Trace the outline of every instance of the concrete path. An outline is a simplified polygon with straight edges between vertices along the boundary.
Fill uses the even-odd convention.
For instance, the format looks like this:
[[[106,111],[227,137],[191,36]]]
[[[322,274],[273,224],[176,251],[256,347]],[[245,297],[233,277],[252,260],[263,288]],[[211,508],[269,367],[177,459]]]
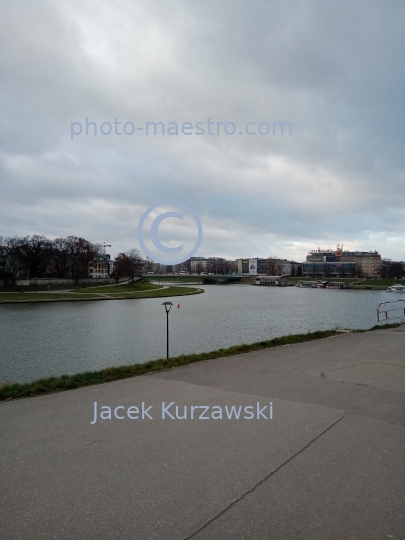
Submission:
[[[288,540],[372,540],[405,538],[404,504],[405,468],[405,327],[394,329],[341,336],[204,362],[132,379],[41,397],[0,403],[0,451],[1,473],[0,506],[0,537],[8,540],[43,539],[107,539]],[[183,416],[187,406],[187,419],[162,418],[162,401],[173,416]],[[231,407],[243,407],[240,419],[226,419]],[[138,412],[142,417],[142,402],[152,418],[134,419]],[[113,419],[100,419],[100,411],[107,415],[110,406]],[[94,424],[94,401],[97,405],[97,420]],[[221,410],[223,419],[211,418]]]

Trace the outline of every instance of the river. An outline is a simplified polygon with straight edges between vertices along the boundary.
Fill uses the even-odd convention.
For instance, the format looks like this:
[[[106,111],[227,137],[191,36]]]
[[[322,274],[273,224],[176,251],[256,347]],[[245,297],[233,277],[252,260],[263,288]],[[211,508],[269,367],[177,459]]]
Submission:
[[[0,305],[0,382],[27,382],[43,377],[81,372],[165,357],[166,351],[166,317],[162,301],[172,300],[173,304],[170,314],[170,355],[174,356],[183,353],[208,351],[242,343],[250,343],[291,333],[299,333],[338,327],[364,329],[376,325],[376,308],[379,302],[390,299],[399,299],[398,295],[384,291],[368,291],[284,288],[235,284],[204,286],[206,293],[193,296],[129,300],[20,304]]]

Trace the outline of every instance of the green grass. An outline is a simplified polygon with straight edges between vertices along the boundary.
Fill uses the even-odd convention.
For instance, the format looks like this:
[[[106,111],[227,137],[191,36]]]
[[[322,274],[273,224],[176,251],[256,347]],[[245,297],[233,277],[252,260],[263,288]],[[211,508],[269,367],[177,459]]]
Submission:
[[[81,294],[66,292],[68,293],[50,293],[38,292],[40,293],[28,292],[21,293],[0,293],[0,303],[18,302],[35,301],[45,301],[54,300],[56,301],[77,299],[82,300],[94,298],[99,298],[99,295],[89,294]]]
[[[203,289],[191,288],[192,287],[172,286],[174,287],[162,288],[158,288],[155,290],[151,290],[139,291],[131,293],[108,293],[108,296],[112,298],[150,298],[159,297],[182,296],[194,294],[199,294],[200,292],[204,292]]]
[[[66,375],[41,379],[28,383],[21,384],[17,383],[5,383],[0,386],[0,401],[41,395],[124,379],[162,370],[168,369],[201,361],[241,354],[263,349],[315,340],[338,335],[342,332],[335,330],[319,331],[303,334],[289,335],[255,343],[237,345],[229,348],[196,354],[182,355],[168,359],[160,359],[140,364],[136,363],[124,366],[106,368],[99,371],[92,371],[71,375]]]
[[[271,348],[284,345],[289,345],[341,335],[343,331],[333,330],[309,332],[305,334],[288,335],[250,344],[242,344],[223,349],[197,354],[182,355],[168,359],[159,359],[140,364],[136,363],[130,365],[106,368],[99,371],[92,371],[71,375],[65,375],[40,379],[29,383],[6,383],[0,384],[0,401],[29,397],[59,392],[72,389],[110,382],[147,374],[158,371],[165,370],[198,362]],[[368,331],[381,330],[400,327],[405,323],[388,323],[390,324],[377,325],[367,330],[351,330],[352,333],[363,333]]]
[[[110,288],[115,292],[106,291],[105,288],[100,287],[98,292],[88,292],[93,289],[79,292],[55,293],[4,293],[0,294],[0,304],[18,303],[41,302],[76,301],[104,300],[115,299],[127,299],[146,298],[163,297],[182,296],[203,293],[203,289],[176,286],[165,288],[161,288],[152,284],[144,283],[131,286],[128,293],[124,287],[122,290],[120,286]]]
[[[111,285],[95,287],[90,287],[84,288],[77,292],[84,293],[88,292],[95,293],[125,293],[129,292],[131,293],[141,291],[151,290],[159,288],[159,286],[155,284],[147,282],[133,283],[127,283],[116,285]]]
[[[363,280],[358,284],[360,285],[371,286],[369,285],[376,286],[381,286],[386,287],[391,286],[395,284],[401,284],[401,283],[405,285],[405,280],[385,279],[366,279],[368,280]]]
[[[160,276],[148,275],[143,278],[148,281],[161,282],[196,283],[202,283],[204,278],[218,278],[218,275],[210,275],[212,276],[204,275],[186,276],[166,275]],[[224,276],[227,277],[238,277],[239,279],[238,283],[252,282],[252,276]],[[222,274],[220,277],[223,278]]]
[[[100,287],[96,280],[93,282],[98,285],[89,284],[53,284],[49,284],[49,290],[47,285],[39,285],[33,284],[25,286],[10,285],[8,286],[0,286],[0,292],[18,292],[19,289],[21,289],[25,292],[32,292],[47,291],[76,290],[80,291],[81,289],[87,287],[87,288]],[[115,280],[110,280],[113,282]]]
[[[350,278],[320,277],[315,278],[303,277],[287,277],[288,281],[292,281],[296,282],[303,281],[318,281],[316,280],[323,281],[344,282],[354,283],[355,282],[363,282],[359,279],[355,278]]]
[[[354,330],[350,330],[350,332],[355,333],[361,333],[371,331],[388,329],[392,328],[396,328],[401,326],[405,324],[401,322],[397,322],[399,323],[389,323],[378,325],[376,325],[366,330],[357,330],[359,329]]]
[[[168,276],[149,275],[144,277],[145,280],[159,282],[172,282],[197,283],[201,283],[204,276],[177,276],[179,275]]]

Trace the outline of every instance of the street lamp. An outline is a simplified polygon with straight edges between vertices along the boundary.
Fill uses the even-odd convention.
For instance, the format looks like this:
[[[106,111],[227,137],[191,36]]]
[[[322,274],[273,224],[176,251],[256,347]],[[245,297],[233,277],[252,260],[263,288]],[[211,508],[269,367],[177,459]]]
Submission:
[[[165,302],[161,304],[164,305],[167,317],[167,360],[169,357],[169,314],[172,304],[173,306],[172,302]]]

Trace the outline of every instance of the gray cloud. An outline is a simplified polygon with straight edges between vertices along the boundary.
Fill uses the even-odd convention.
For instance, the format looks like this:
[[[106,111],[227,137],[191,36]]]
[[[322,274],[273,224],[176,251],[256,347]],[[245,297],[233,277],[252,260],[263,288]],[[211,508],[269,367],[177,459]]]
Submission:
[[[94,241],[109,240],[113,253],[136,246],[136,225],[145,207],[163,199],[177,199],[193,207],[200,215],[206,233],[199,254],[236,256],[277,254],[301,260],[309,248],[340,242],[359,249],[378,249],[387,257],[404,259],[405,201],[404,172],[404,36],[405,8],[401,2],[368,1],[329,3],[247,1],[197,2],[178,1],[146,3],[138,1],[56,3],[44,0],[35,3],[18,0],[5,6],[0,24],[0,107],[3,125],[0,134],[0,234],[82,235]],[[179,122],[231,121],[239,127],[248,122],[292,122],[292,136],[145,136],[141,131],[131,136],[82,135],[70,140],[70,122],[85,122],[86,117],[98,124],[117,119],[143,125],[146,121]]]

